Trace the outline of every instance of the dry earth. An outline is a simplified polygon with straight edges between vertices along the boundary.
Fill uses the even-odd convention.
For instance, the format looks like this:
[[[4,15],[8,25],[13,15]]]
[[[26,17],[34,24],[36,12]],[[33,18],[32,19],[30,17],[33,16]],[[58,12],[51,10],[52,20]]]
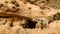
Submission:
[[[0,0],[0,34],[60,34],[60,1],[59,3],[60,0]]]

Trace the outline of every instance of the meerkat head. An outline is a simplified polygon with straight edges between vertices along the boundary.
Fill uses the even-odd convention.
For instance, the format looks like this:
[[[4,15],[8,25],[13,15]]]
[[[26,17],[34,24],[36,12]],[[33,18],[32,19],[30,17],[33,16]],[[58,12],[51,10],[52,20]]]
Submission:
[[[42,17],[40,18],[35,18],[32,20],[40,23],[43,23],[48,21],[48,19]]]
[[[41,28],[39,27],[44,27],[48,24],[48,20],[46,18],[40,17],[42,18],[35,18],[34,21],[38,22],[36,23],[36,27]]]

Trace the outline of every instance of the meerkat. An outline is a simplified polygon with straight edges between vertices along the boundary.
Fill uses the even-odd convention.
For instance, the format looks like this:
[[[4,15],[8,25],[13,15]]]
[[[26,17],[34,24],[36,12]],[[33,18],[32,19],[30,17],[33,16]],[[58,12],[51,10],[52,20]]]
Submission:
[[[36,28],[42,28],[40,29],[45,28],[48,26],[48,19],[47,19],[43,17],[39,17],[41,18],[37,18],[33,19],[37,22],[36,24]]]

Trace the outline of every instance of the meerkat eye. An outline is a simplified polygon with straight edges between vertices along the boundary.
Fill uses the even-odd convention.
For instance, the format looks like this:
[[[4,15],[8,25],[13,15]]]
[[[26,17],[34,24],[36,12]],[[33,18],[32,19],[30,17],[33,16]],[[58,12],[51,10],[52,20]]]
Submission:
[[[39,19],[38,20],[38,21],[43,22],[43,20]]]
[[[43,22],[43,20],[40,21]]]
[[[39,21],[40,21],[40,19],[36,19]]]
[[[43,19],[39,18],[41,19],[37,19],[37,21],[42,22],[45,20]]]

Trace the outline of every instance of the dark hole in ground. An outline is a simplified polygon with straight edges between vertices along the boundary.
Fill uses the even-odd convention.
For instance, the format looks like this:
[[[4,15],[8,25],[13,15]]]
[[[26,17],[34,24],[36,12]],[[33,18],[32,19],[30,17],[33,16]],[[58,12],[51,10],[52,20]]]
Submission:
[[[43,29],[43,27],[40,28]]]
[[[12,4],[15,4],[17,2],[15,1],[11,1]]]
[[[30,21],[32,20],[27,20],[28,22],[28,24],[24,25],[26,26],[22,28],[27,28],[32,29],[36,27],[36,22]]]
[[[8,3],[8,1],[5,1],[5,3]]]
[[[13,6],[12,9],[16,9],[17,8]]]
[[[28,8],[31,9],[31,7]]]
[[[4,24],[3,22],[3,26],[4,25],[7,23],[7,19]]]
[[[0,9],[3,5],[5,4],[0,4]]]

